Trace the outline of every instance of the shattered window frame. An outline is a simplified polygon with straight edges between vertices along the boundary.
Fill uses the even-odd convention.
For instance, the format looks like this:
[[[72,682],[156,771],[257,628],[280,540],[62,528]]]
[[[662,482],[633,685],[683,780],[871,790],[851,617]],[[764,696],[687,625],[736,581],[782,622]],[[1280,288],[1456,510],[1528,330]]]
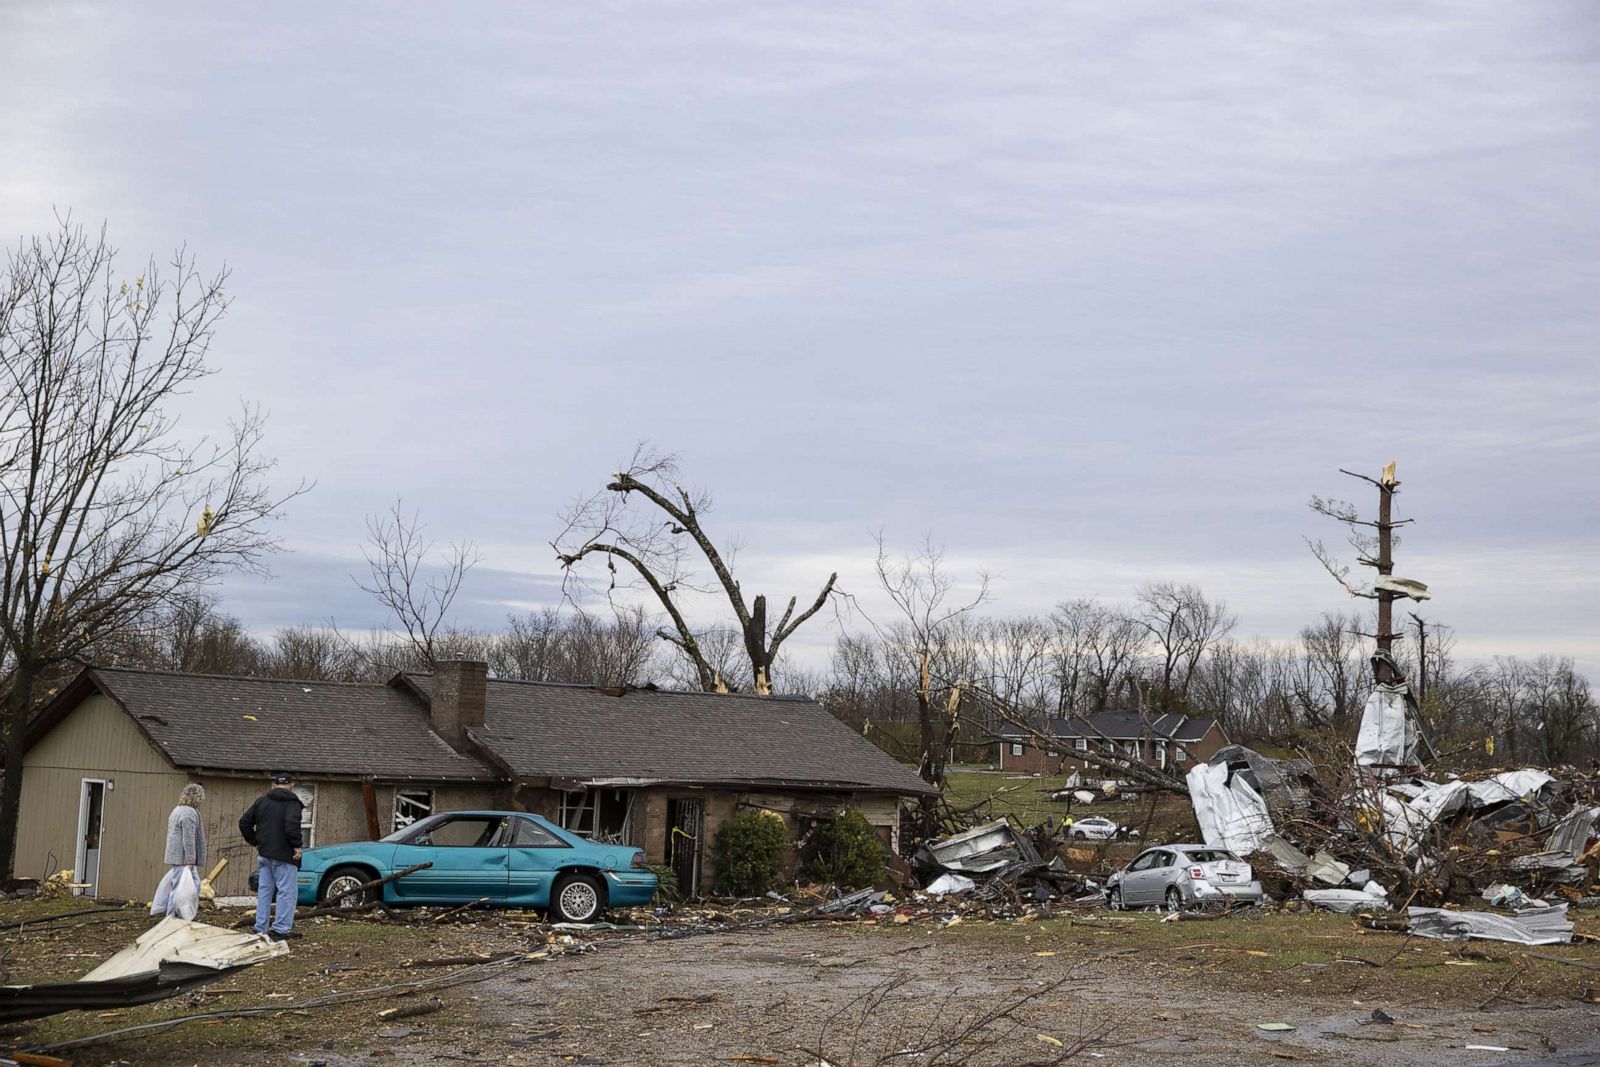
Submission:
[[[435,794],[432,788],[395,788],[393,800],[391,832],[401,830],[435,814]]]
[[[317,785],[313,783],[293,785],[293,792],[302,804],[302,809],[300,821],[303,848],[308,849],[315,847],[315,814],[317,794]]]
[[[587,789],[579,791],[562,791],[556,823],[563,829],[581,836],[592,836],[600,824],[600,789]]]

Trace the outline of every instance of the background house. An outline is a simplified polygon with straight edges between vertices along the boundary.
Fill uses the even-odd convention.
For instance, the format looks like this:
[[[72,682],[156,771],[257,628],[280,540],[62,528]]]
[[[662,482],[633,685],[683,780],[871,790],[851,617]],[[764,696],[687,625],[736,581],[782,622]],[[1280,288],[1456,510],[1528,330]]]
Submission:
[[[897,847],[899,798],[932,792],[920,778],[808,699],[619,689],[490,680],[482,662],[440,663],[434,674],[400,674],[387,683],[334,683],[88,668],[48,704],[35,722],[23,766],[22,820],[15,874],[37,877],[68,867],[100,897],[147,899],[165,868],[162,857],[167,815],[186,781],[200,781],[208,791],[203,813],[213,856],[232,860],[216,889],[223,896],[243,894],[255,853],[238,835],[236,820],[276,770],[293,772],[306,807],[304,829],[308,846],[378,837],[432,812],[510,806],[538,812],[572,830],[642,847],[651,863],[671,863],[685,891],[709,890],[716,876],[710,844],[722,823],[743,806],[781,813],[797,839],[813,821],[849,805],[862,811],[889,847]]]
[[[1153,716],[1147,724],[1138,713],[1103,713],[1084,717],[1052,718],[1039,724],[1039,731],[1052,739],[1051,745],[1041,746],[1034,735],[1010,723],[999,729],[1001,770],[1041,774],[1067,773],[1088,768],[1091,775],[1098,772],[1081,757],[1089,752],[1120,756],[1159,768],[1185,771],[1192,763],[1205,761],[1228,742],[1215,719],[1168,714]]]

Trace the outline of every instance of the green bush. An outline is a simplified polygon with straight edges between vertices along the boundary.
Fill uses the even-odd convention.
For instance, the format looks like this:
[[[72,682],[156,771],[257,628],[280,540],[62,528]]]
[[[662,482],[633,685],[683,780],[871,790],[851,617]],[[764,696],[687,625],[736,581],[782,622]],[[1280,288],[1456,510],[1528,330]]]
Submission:
[[[805,877],[812,881],[853,888],[870,887],[882,879],[885,867],[885,857],[875,829],[859,811],[847,809],[818,824],[812,832],[804,848],[803,869]]]
[[[718,830],[714,841],[719,889],[724,894],[741,897],[760,896],[774,887],[778,880],[781,853],[788,841],[788,830],[781,816],[769,810],[749,810],[734,816]]]

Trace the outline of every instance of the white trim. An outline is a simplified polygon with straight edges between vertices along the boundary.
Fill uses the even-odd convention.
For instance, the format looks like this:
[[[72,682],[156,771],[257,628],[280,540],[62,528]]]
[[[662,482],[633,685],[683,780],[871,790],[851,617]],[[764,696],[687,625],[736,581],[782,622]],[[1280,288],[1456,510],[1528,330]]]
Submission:
[[[1010,742],[1010,756],[1019,757],[1023,755],[1025,750],[1024,744],[1017,742]]]
[[[104,837],[106,800],[109,792],[109,779],[84,777],[80,779],[80,802],[75,843],[75,858],[73,872],[73,881],[79,883],[85,882],[88,873],[86,869],[87,857],[86,839],[88,830],[90,785],[101,785],[98,837],[100,841],[94,883],[87,889],[74,889],[74,895],[82,895],[87,892],[98,893],[98,883],[105,859]]]

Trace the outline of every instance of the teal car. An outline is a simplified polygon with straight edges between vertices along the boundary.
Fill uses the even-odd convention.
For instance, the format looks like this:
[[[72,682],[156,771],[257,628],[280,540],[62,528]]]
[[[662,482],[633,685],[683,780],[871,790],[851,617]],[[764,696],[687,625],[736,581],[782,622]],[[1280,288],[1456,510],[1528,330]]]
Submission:
[[[554,919],[573,922],[594,922],[607,907],[649,904],[657,888],[657,877],[645,867],[642,849],[601,843],[571,833],[532,813],[497,811],[464,811],[438,814],[420,820],[380,840],[319,847],[304,851],[298,881],[298,902],[303,905],[321,903],[371,881],[423,863],[432,865],[342,902],[352,905],[379,899],[389,905],[459,905],[478,903],[547,909]]]

